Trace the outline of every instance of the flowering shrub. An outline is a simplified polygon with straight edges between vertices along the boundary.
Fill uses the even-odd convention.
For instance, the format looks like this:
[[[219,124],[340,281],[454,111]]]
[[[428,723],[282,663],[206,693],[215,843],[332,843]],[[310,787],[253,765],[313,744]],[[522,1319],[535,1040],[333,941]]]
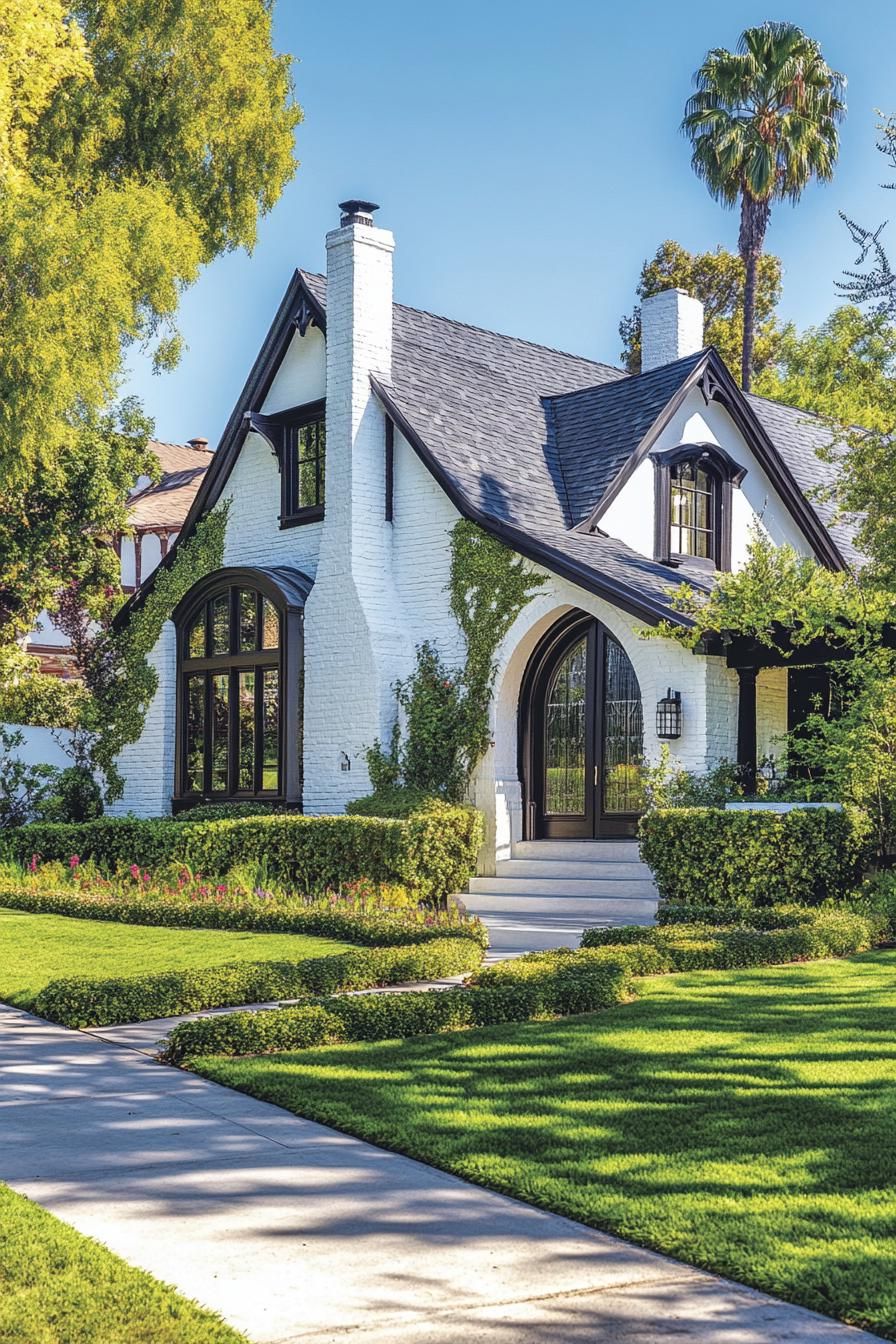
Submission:
[[[366,878],[381,887],[398,884],[411,888],[415,899],[437,904],[452,892],[462,890],[473,872],[482,836],[482,817],[475,809],[441,803],[401,820],[351,816],[266,815],[199,822],[105,817],[81,824],[34,824],[0,831],[0,858],[25,864],[34,852],[53,860],[67,860],[73,853],[96,862],[107,875],[133,863],[153,872],[173,862],[200,871],[219,881],[237,865],[249,863],[263,869],[271,881],[315,895],[344,889],[345,884]]]
[[[152,870],[132,862],[109,876],[95,862],[73,854],[63,861],[44,862],[34,853],[26,865],[0,864],[0,905],[17,909],[156,926],[214,928],[317,934],[366,945],[397,946],[449,936],[467,937],[486,947],[488,937],[480,920],[461,915],[456,909],[434,910],[413,905],[405,890],[392,884],[378,884],[367,879],[316,895],[303,895],[273,882],[253,883],[245,871],[235,870],[222,881],[180,864]]]

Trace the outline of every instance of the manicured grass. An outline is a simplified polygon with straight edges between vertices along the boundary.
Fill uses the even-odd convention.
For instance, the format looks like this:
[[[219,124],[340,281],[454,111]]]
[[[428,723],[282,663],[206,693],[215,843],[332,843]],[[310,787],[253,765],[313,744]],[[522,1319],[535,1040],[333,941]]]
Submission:
[[[204,967],[239,961],[295,960],[345,951],[349,944],[327,939],[301,935],[151,927],[39,914],[35,915],[0,908],[0,1000],[28,1008],[40,990],[53,979],[80,976],[124,976]]]
[[[481,1183],[896,1339],[896,1031],[896,951],[831,961],[731,972],[704,972],[642,980],[640,999],[606,1013],[367,1045],[332,1047],[292,1054],[199,1061],[200,1071],[217,1080]]]
[[[8,1187],[0,1186],[0,1339],[5,1344],[247,1344],[245,1337],[221,1322],[219,1318],[138,1269],[133,1268],[96,1241],[82,1235]]]

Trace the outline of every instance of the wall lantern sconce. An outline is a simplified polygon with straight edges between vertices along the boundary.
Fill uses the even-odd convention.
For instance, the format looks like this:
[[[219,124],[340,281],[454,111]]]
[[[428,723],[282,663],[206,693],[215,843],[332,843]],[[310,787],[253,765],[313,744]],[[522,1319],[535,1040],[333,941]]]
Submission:
[[[347,772],[351,770],[351,759],[345,751],[340,751],[340,770],[343,772]]]
[[[658,701],[656,713],[656,733],[658,738],[665,740],[672,740],[680,738],[682,730],[682,708],[680,691],[673,692],[669,687],[666,696]]]

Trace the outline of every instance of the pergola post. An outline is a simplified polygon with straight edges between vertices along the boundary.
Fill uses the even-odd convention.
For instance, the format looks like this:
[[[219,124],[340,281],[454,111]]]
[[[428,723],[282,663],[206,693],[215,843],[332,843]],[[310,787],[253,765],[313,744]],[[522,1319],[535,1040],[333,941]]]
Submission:
[[[737,667],[739,686],[738,709],[737,756],[742,785],[747,793],[751,794],[755,792],[757,777],[757,725],[756,688],[758,669],[753,667]]]

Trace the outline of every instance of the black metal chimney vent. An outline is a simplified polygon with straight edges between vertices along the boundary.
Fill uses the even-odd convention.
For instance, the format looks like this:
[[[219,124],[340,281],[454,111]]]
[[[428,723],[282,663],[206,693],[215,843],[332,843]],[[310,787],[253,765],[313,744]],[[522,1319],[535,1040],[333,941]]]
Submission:
[[[380,208],[377,204],[369,201],[352,199],[338,204],[341,212],[340,226],[342,227],[352,224],[372,225],[374,212]]]

